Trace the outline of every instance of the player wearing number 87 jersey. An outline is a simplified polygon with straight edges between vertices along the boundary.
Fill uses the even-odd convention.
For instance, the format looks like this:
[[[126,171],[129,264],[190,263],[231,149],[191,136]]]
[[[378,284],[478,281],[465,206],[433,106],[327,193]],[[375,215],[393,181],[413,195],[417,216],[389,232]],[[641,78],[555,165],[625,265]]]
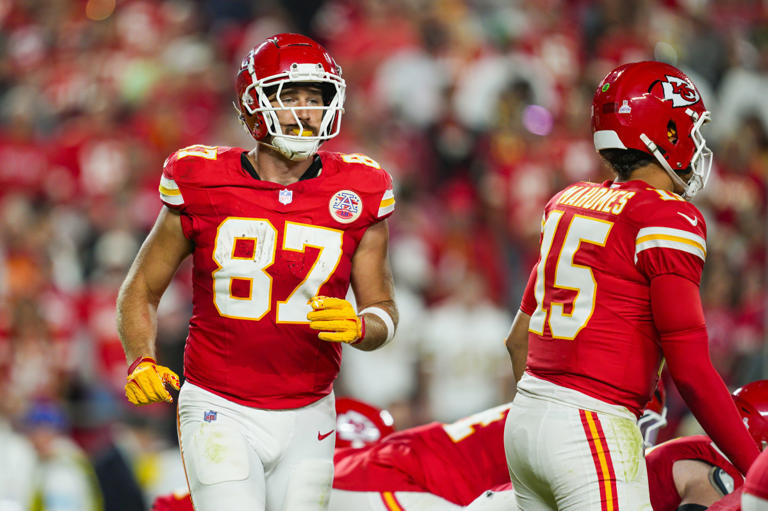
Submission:
[[[159,377],[170,371],[155,364],[155,313],[159,299],[179,265],[190,253],[193,260],[193,311],[185,350],[184,377],[178,402],[180,446],[193,501],[198,511],[225,509],[325,509],[332,479],[335,422],[333,384],[339,370],[342,341],[367,352],[391,341],[398,321],[387,254],[388,236],[387,219],[395,208],[390,175],[366,155],[318,152],[319,144],[339,133],[345,87],[340,68],[317,42],[297,34],[279,34],[264,41],[244,58],[236,80],[237,102],[241,122],[257,142],[255,150],[197,145],[181,149],[165,160],[159,192],[164,206],[155,225],[132,265],[118,298],[118,326],[128,362],[133,362],[125,392],[136,405],[170,398]],[[344,299],[351,285],[359,310]]]
[[[607,75],[596,90],[591,111],[595,146],[617,176],[612,182],[574,184],[557,193],[545,206],[540,252],[507,342],[519,388],[506,422],[505,443],[508,465],[521,509],[637,510],[650,508],[642,440],[636,421],[655,387],[663,358],[681,395],[709,435],[743,474],[758,454],[721,379],[712,366],[698,287],[706,254],[706,225],[697,207],[686,201],[705,185],[712,158],[699,129],[710,118],[693,83],[675,67],[656,62],[640,62],[621,66]]]

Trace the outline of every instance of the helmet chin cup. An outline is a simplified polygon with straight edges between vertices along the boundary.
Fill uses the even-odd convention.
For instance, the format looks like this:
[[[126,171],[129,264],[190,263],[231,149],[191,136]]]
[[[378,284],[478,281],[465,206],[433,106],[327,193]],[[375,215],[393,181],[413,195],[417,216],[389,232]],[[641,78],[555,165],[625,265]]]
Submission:
[[[292,161],[301,161],[308,158],[317,152],[320,142],[319,140],[307,139],[309,140],[297,140],[296,137],[276,136],[272,138],[271,146],[281,154]]]

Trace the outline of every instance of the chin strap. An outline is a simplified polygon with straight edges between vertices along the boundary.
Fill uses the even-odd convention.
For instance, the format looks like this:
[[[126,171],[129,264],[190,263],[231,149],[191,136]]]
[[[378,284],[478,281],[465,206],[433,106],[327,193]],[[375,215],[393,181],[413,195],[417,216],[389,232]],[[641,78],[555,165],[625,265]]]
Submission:
[[[315,154],[319,147],[321,140],[298,140],[294,137],[279,136],[273,136],[271,143],[256,139],[257,142],[278,152],[287,158],[293,161],[303,161]],[[245,115],[237,106],[233,101],[233,106],[237,114],[239,120],[246,133],[252,137],[257,138],[246,122]]]
[[[659,163],[671,178],[675,185],[681,192],[682,196],[687,199],[691,198],[693,194],[689,194],[688,190],[689,184],[684,181],[671,167],[662,154],[658,147],[648,136],[641,132],[640,138]]]
[[[274,136],[271,144],[260,142],[274,149],[287,158],[293,161],[301,161],[308,158],[317,152],[320,144],[320,140],[297,140],[293,138],[289,138],[280,136]]]

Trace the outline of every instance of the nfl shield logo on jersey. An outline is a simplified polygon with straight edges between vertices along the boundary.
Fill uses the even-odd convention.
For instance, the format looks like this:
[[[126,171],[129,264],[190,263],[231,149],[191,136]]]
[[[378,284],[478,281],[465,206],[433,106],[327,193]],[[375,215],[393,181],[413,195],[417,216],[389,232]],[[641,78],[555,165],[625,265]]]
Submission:
[[[329,205],[329,210],[332,217],[340,223],[350,223],[356,220],[362,214],[362,200],[355,192],[348,190],[342,190],[335,193],[331,199]]]
[[[279,191],[279,195],[278,199],[280,203],[286,205],[292,202],[292,197],[293,193],[292,190],[284,189],[283,189]]]
[[[209,411],[204,412],[204,421],[209,422],[215,421],[217,418],[217,412],[211,410]]]

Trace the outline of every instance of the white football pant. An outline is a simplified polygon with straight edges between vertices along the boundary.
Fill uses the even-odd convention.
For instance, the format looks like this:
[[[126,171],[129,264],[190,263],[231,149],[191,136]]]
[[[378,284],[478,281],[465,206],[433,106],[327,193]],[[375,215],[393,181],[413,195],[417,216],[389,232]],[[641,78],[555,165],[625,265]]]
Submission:
[[[613,405],[571,389],[565,388],[527,374],[522,377],[505,425],[504,442],[508,466],[520,510],[529,511],[559,510],[565,511],[651,511],[647,474],[643,450],[643,440],[634,415],[625,407]]]
[[[327,509],[333,477],[333,458],[335,439],[335,401],[333,393],[303,408],[284,410],[257,409],[235,403],[185,381],[181,389],[178,401],[179,433],[181,450],[192,499],[196,511],[244,510],[251,511],[323,511]]]

